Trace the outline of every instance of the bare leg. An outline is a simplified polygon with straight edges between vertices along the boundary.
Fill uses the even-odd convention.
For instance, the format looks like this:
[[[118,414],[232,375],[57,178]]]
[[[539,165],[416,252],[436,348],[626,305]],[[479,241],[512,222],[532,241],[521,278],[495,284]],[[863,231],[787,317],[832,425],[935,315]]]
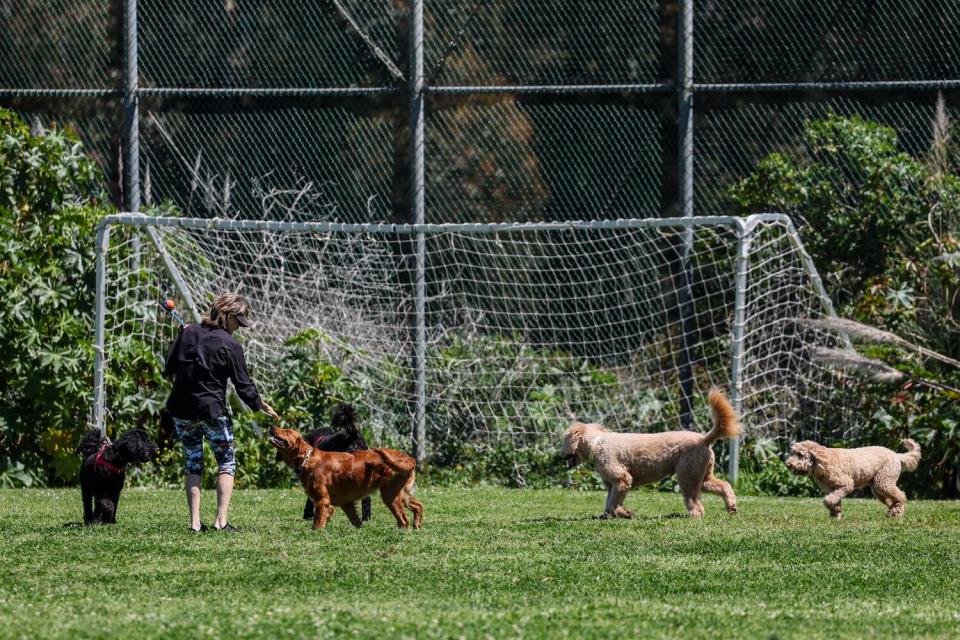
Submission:
[[[200,520],[200,490],[201,476],[193,474],[187,474],[185,477],[185,487],[190,519],[190,528],[199,530],[201,525]]]
[[[214,528],[220,528],[224,526],[228,523],[228,513],[234,485],[234,476],[228,473],[220,473],[218,477],[217,490],[217,512],[216,519],[214,523]]]

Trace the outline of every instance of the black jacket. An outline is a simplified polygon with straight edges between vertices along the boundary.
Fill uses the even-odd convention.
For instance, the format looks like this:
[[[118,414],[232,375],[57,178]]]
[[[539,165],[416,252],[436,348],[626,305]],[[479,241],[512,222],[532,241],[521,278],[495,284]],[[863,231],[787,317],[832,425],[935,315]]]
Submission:
[[[175,376],[174,384],[166,405],[172,417],[184,420],[204,420],[215,419],[228,414],[225,395],[228,380],[232,381],[240,399],[254,411],[260,410],[261,402],[257,389],[247,373],[243,349],[229,333],[221,328],[198,324],[189,324],[181,330],[167,357],[163,374]]]

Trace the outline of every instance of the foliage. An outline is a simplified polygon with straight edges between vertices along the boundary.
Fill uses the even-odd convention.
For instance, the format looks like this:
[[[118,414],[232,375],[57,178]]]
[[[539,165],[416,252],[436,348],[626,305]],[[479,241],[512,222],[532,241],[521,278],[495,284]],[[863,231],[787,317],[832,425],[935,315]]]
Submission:
[[[310,328],[298,333],[287,340],[284,345],[278,380],[272,382],[272,386],[277,389],[275,408],[283,417],[298,429],[308,430],[321,425],[329,425],[329,411],[336,402],[352,402],[358,398],[362,389],[344,373],[343,369],[328,361],[323,347],[331,341],[320,329]]]
[[[761,495],[815,497],[822,494],[816,484],[809,478],[795,475],[790,472],[778,457],[779,449],[776,441],[768,438],[756,438],[745,442],[741,450],[739,477],[735,488],[738,495]]]
[[[929,158],[915,158],[898,150],[896,133],[886,126],[863,120],[834,116],[805,124],[806,154],[772,154],[759,162],[753,174],[729,188],[729,207],[735,214],[769,210],[788,212],[798,221],[806,245],[839,306],[838,313],[900,334],[955,358],[960,354],[960,307],[960,262],[955,259],[960,242],[960,178],[949,173],[950,162],[936,161],[944,155],[944,141],[935,134]],[[862,382],[856,389],[839,392],[837,399],[858,414],[860,424],[852,435],[840,430],[824,434],[826,444],[848,446],[875,444],[899,449],[901,437],[914,436],[925,450],[917,473],[904,475],[903,485],[923,495],[957,495],[960,458],[956,425],[960,419],[956,395],[911,383],[897,389]],[[960,372],[923,361],[914,354],[879,347],[866,354],[884,359],[914,378],[927,378],[956,388]],[[949,128],[942,122],[935,130]]]
[[[70,132],[57,129],[34,134],[15,114],[0,109],[0,300],[0,345],[7,356],[0,361],[0,451],[4,459],[3,483],[15,485],[49,481],[61,482],[75,474],[79,463],[74,450],[89,413],[93,352],[92,347],[94,256],[94,227],[104,212],[100,207],[100,177],[93,163],[84,156],[80,144]]]
[[[558,425],[557,416],[587,415],[607,397],[612,402],[622,390],[616,375],[586,361],[555,350],[534,348],[518,337],[475,334],[457,334],[430,354],[431,370],[430,388],[436,390],[437,403],[428,408],[427,439],[429,443],[429,463],[434,468],[451,468],[468,483],[504,483],[508,486],[544,486],[558,483],[564,476],[563,464],[556,458]],[[437,470],[436,475],[442,478],[445,474]]]
[[[753,174],[731,188],[728,195],[733,211],[739,213],[778,211],[790,214],[799,224],[806,246],[844,305],[860,297],[871,287],[902,270],[905,262],[918,257],[916,245],[925,241],[927,217],[935,210],[948,219],[956,218],[960,183],[954,176],[933,176],[924,162],[898,150],[896,132],[889,127],[855,117],[847,118],[831,115],[824,120],[808,122],[805,129],[806,156],[794,157],[776,152],[761,160]],[[892,294],[905,283],[897,279],[885,286],[885,291]],[[904,306],[905,298],[893,296],[892,303]]]

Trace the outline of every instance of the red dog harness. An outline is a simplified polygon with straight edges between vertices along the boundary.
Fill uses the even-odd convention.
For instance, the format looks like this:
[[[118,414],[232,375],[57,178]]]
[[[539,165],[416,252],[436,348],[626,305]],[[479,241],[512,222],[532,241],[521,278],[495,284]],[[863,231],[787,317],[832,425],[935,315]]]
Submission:
[[[125,472],[125,468],[118,467],[103,459],[103,453],[109,445],[108,444],[104,444],[97,453],[94,463],[95,466],[101,466],[114,473],[121,474]]]

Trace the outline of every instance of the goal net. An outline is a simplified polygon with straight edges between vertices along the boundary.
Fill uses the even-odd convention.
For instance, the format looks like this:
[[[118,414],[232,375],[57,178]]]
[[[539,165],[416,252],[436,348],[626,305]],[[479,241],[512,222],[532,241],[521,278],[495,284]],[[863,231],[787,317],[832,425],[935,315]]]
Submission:
[[[285,417],[304,430],[326,421],[322,410],[338,399],[354,402],[372,444],[419,449],[420,458],[441,464],[467,451],[516,457],[518,478],[529,455],[555,454],[561,433],[572,420],[599,422],[614,430],[645,432],[678,428],[709,429],[706,392],[712,384],[725,388],[741,411],[746,436],[787,438],[814,433],[833,418],[825,406],[836,388],[831,375],[811,358],[812,349],[836,346],[837,337],[798,320],[832,315],[831,305],[788,217],[778,215],[553,223],[393,226],[169,218],[123,214],[106,219],[99,230],[98,362],[93,421],[122,428],[137,410],[160,407],[169,388],[158,377],[178,326],[157,302],[171,297],[185,321],[196,322],[218,292],[237,291],[250,303],[253,327],[239,331],[252,377],[267,400],[286,409]]]

